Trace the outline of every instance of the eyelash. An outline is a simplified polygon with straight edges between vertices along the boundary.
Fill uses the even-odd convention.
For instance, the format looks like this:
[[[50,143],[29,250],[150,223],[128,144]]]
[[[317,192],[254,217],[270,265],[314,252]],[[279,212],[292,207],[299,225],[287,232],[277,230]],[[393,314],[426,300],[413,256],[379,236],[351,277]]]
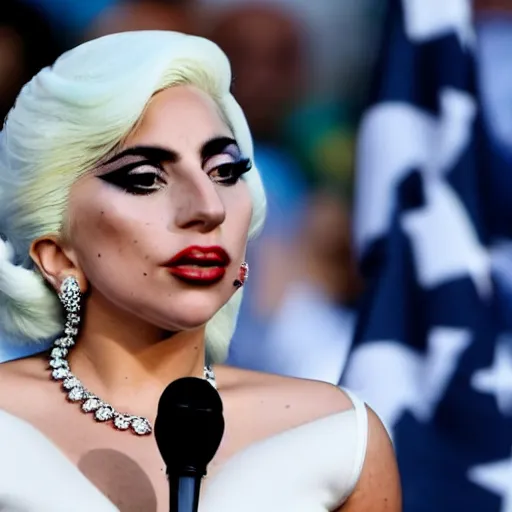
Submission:
[[[249,171],[252,167],[252,162],[248,159],[243,159],[236,162],[229,163],[225,163],[218,166],[208,172],[208,176],[216,183],[228,186],[236,184],[238,182],[242,175]],[[218,180],[216,181],[212,179],[212,174],[216,171],[220,175]],[[230,173],[227,176],[222,174],[226,173],[226,172]]]
[[[100,176],[101,179],[122,189],[126,192],[135,195],[149,195],[159,190],[162,184],[166,183],[162,176],[164,172],[161,166],[157,163],[148,160],[131,163],[107,174]],[[252,162],[248,159],[244,159],[236,162],[222,164],[211,170],[207,173],[214,183],[220,184],[224,186],[231,186],[237,183],[243,174],[247,173],[252,167]],[[147,172],[133,173],[132,171],[143,166],[148,166],[158,169],[158,172]],[[214,173],[219,174],[217,179],[211,178]],[[153,181],[149,184],[143,181]]]
[[[161,183],[166,183],[161,175],[163,171],[160,165],[148,160],[130,163],[109,173],[99,176],[103,180],[121,189],[130,194],[137,195],[148,195],[158,190],[155,186],[154,182],[156,177]],[[143,166],[156,168],[159,172],[145,172],[133,173],[134,170]],[[149,177],[153,179],[153,183],[148,185],[142,181]]]

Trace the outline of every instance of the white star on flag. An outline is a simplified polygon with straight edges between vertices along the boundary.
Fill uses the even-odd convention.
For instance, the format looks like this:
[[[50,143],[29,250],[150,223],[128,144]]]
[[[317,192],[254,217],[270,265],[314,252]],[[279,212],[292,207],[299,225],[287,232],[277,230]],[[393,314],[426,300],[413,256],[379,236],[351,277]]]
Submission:
[[[478,391],[484,393],[490,393],[495,395],[498,408],[502,414],[512,416],[512,338],[508,336],[501,336],[497,342],[492,366],[488,368],[477,371],[473,376],[471,382],[473,387]]]
[[[512,456],[511,458],[486,464],[479,465],[472,468],[468,471],[468,479],[483,488],[502,497],[502,502],[500,512],[512,512]]]
[[[361,125],[357,151],[358,157],[357,194],[354,233],[357,250],[361,256],[370,243],[387,232],[391,223],[393,211],[395,207],[395,191],[397,184],[415,168],[420,169],[426,176],[439,178],[449,172],[467,148],[471,141],[471,132],[470,127],[476,115],[476,106],[473,98],[466,93],[450,88],[444,88],[439,92],[440,112],[437,116],[403,102],[385,102],[370,109],[365,116]],[[375,173],[377,167],[379,172]]]
[[[455,32],[463,49],[474,46],[475,39],[475,34],[472,28],[472,13],[471,2],[468,0],[402,0],[405,22],[405,29],[408,36],[411,40],[419,43],[433,39]]]
[[[353,354],[351,363],[348,367],[344,383],[356,392],[371,406],[375,407],[388,430],[394,427],[406,410],[410,410],[419,421],[425,422],[430,420],[454,373],[460,358],[471,342],[471,334],[468,330],[445,327],[435,327],[429,332],[427,350],[424,354],[400,343],[382,340],[369,343],[359,347]],[[369,385],[373,381],[383,383],[376,387]],[[367,379],[368,374],[372,374],[372,379]]]

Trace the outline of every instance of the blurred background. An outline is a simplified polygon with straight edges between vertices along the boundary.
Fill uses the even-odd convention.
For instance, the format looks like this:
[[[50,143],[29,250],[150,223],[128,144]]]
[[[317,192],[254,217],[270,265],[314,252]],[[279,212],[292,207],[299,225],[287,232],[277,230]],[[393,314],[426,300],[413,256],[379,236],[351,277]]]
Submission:
[[[404,486],[404,510],[415,512],[453,511],[512,512],[512,310],[512,211],[509,200],[512,182],[512,0],[282,0],[0,0],[0,117],[5,118],[23,84],[62,52],[82,42],[114,32],[149,29],[176,30],[211,38],[226,52],[233,66],[233,93],[246,113],[255,141],[255,160],[267,189],[269,212],[264,233],[248,247],[250,276],[228,363],[247,368],[327,381],[353,388],[381,415],[395,442]]]

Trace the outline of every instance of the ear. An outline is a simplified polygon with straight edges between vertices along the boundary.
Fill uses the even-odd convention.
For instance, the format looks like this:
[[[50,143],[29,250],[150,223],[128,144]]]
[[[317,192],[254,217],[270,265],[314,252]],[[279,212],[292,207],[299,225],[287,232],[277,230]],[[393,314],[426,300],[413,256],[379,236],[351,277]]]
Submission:
[[[29,254],[45,280],[49,282],[58,293],[62,283],[66,277],[73,276],[78,280],[82,292],[86,292],[87,284],[86,277],[78,265],[76,256],[73,250],[67,246],[63,239],[58,234],[47,234],[33,241],[30,248]]]

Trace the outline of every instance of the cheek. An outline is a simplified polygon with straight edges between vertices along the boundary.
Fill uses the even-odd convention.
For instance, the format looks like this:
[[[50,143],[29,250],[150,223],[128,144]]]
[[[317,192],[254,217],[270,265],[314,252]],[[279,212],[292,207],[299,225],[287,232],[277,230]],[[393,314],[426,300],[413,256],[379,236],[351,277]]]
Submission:
[[[93,212],[76,221],[74,231],[77,235],[72,236],[72,244],[76,251],[80,266],[88,277],[102,269],[109,272],[115,269],[126,257],[130,239],[135,240],[136,234],[130,231],[125,223],[120,222],[107,211],[101,210],[97,212]]]
[[[73,242],[79,266],[86,277],[90,288],[113,304],[134,314],[149,314],[148,310],[154,302],[154,295],[161,297],[166,293],[165,285],[159,286],[158,275],[155,282],[155,269],[159,257],[158,244],[161,237],[155,236],[158,227],[146,217],[135,220],[129,215],[121,217],[118,211],[114,212],[106,208],[90,215],[88,219],[78,221],[77,236]]]
[[[96,200],[75,209],[74,214],[71,218],[72,222],[71,242],[76,252],[78,263],[87,276],[92,280],[99,278],[103,279],[106,273],[117,274],[128,269],[135,272],[149,257],[148,238],[151,239],[147,232],[151,230],[151,215],[146,208],[134,208],[127,200],[125,205],[113,201],[109,201],[100,194]]]
[[[230,190],[224,199],[224,203],[226,208],[226,217],[224,229],[229,237],[234,240],[239,241],[242,246],[245,246],[247,239],[252,213],[252,203],[249,191],[246,183],[242,182],[234,189]]]

